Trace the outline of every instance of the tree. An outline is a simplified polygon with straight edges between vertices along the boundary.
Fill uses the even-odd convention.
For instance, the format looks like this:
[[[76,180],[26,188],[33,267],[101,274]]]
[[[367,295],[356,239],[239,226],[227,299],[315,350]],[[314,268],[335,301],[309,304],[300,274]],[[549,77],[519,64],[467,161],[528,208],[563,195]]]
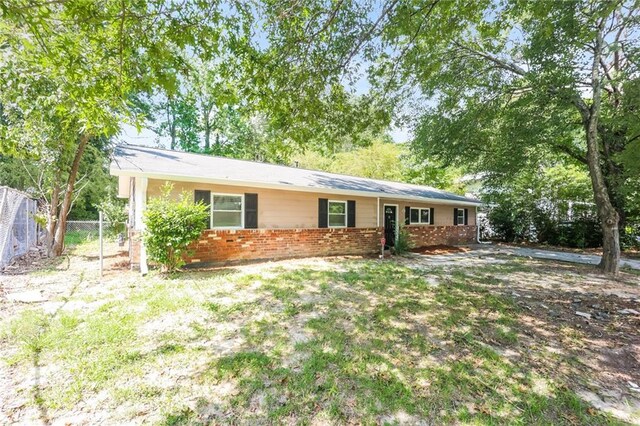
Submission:
[[[179,148],[186,151],[194,152],[199,150],[199,130],[198,113],[195,101],[190,94],[184,95],[179,93],[165,95],[162,101],[151,103],[152,107],[159,122],[154,131],[160,136],[165,136],[170,138],[170,149],[173,150]]]
[[[601,268],[608,273],[617,274],[620,252],[618,198],[620,167],[615,156],[624,151],[631,136],[625,127],[614,124],[624,101],[623,84],[639,70],[629,55],[638,46],[638,40],[625,39],[625,34],[638,28],[638,12],[630,2],[574,2],[509,2],[504,7],[476,5],[464,7],[450,4],[420,13],[417,18],[401,20],[406,23],[392,38],[396,41],[415,33],[400,60],[405,76],[421,84],[423,92],[439,96],[439,105],[424,116],[417,132],[417,146],[426,153],[467,164],[470,157],[477,156],[480,160],[470,160],[480,169],[509,172],[526,164],[530,167],[542,154],[561,153],[587,166],[603,233],[603,254]],[[443,34],[436,23],[449,18],[455,32]],[[407,19],[410,11],[399,11]],[[428,68],[418,68],[421,64],[431,64]],[[417,30],[426,21],[424,29]]]
[[[453,168],[447,169],[436,163],[416,158],[411,152],[407,145],[394,143],[387,139],[373,139],[369,146],[361,147],[355,147],[330,155],[321,152],[311,151],[295,156],[300,167],[320,170],[369,178],[404,182],[430,186],[458,193],[464,193],[464,188],[458,182],[462,175],[461,171]]]
[[[61,254],[64,247],[65,223],[70,212],[79,168],[87,146],[93,140],[116,135],[122,120],[139,123],[132,100],[141,93],[151,94],[160,90],[174,94],[179,84],[179,76],[187,71],[188,65],[184,59],[186,50],[206,58],[227,46],[226,31],[230,21],[217,3],[187,2],[180,4],[157,0],[133,2],[85,0],[43,3],[30,0],[13,2],[1,2],[0,38],[2,38],[0,74],[2,114],[0,130],[0,149],[4,154],[48,160],[55,168],[49,191],[51,202],[48,229],[53,238],[52,248],[55,255]],[[234,4],[224,6],[226,12],[233,10]],[[236,34],[244,28],[233,25]]]

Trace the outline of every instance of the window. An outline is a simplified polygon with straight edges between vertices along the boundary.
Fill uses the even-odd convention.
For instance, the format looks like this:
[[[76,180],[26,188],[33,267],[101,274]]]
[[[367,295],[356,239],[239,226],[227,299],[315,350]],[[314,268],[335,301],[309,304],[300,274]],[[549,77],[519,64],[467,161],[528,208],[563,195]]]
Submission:
[[[410,211],[410,223],[420,223],[420,209],[415,208],[411,208]]]
[[[328,201],[328,223],[329,227],[346,227],[347,223],[347,201]]]
[[[243,227],[243,195],[212,194],[212,228],[239,228]]]
[[[410,208],[410,224],[430,224],[430,208]]]
[[[421,214],[420,218],[420,222],[425,224],[429,224],[430,222],[430,209],[421,209],[420,214]]]
[[[457,219],[456,223],[459,225],[464,225],[465,223],[465,209],[457,209]]]

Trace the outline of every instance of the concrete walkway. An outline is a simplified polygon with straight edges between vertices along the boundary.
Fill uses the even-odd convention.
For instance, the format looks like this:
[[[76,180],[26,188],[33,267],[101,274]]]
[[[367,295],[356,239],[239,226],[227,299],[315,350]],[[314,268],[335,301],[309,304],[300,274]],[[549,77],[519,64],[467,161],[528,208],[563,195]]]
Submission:
[[[598,255],[572,253],[572,252],[555,251],[535,248],[530,248],[513,246],[495,245],[488,245],[473,245],[474,253],[482,255],[483,253],[490,254],[508,254],[518,256],[561,261],[565,262],[587,264],[598,265],[602,257]],[[636,260],[621,258],[620,263],[620,267],[627,267],[633,269],[640,270],[640,260]]]

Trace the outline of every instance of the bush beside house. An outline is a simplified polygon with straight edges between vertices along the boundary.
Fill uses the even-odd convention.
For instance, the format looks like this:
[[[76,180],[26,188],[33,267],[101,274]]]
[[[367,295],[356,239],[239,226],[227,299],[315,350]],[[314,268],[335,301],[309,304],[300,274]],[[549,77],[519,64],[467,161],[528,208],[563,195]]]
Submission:
[[[177,200],[172,199],[170,195],[173,185],[167,184],[162,187],[161,195],[150,200],[144,213],[145,230],[142,236],[148,255],[151,260],[160,264],[163,272],[175,271],[185,264],[183,256],[188,254],[188,246],[199,238],[202,232],[207,226],[207,221],[209,216],[208,207],[201,203],[194,203],[189,193],[182,193]]]

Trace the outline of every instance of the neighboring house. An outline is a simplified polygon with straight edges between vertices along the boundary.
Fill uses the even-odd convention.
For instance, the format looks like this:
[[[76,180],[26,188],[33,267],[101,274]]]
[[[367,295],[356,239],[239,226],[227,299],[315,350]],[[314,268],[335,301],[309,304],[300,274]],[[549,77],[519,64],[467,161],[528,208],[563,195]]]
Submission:
[[[291,167],[144,147],[124,145],[116,148],[110,174],[119,177],[119,197],[129,198],[131,246],[130,254],[132,263],[140,263],[141,269],[146,270],[146,255],[136,234],[143,230],[143,212],[148,199],[158,195],[165,182],[173,183],[176,196],[185,190],[192,194],[194,199],[210,206],[209,228],[193,247],[195,253],[189,262],[224,262],[238,260],[378,253],[383,236],[388,247],[395,244],[400,224],[405,224],[413,244],[417,246],[440,244],[467,244],[476,241],[476,211],[479,201],[425,186],[370,179]]]

